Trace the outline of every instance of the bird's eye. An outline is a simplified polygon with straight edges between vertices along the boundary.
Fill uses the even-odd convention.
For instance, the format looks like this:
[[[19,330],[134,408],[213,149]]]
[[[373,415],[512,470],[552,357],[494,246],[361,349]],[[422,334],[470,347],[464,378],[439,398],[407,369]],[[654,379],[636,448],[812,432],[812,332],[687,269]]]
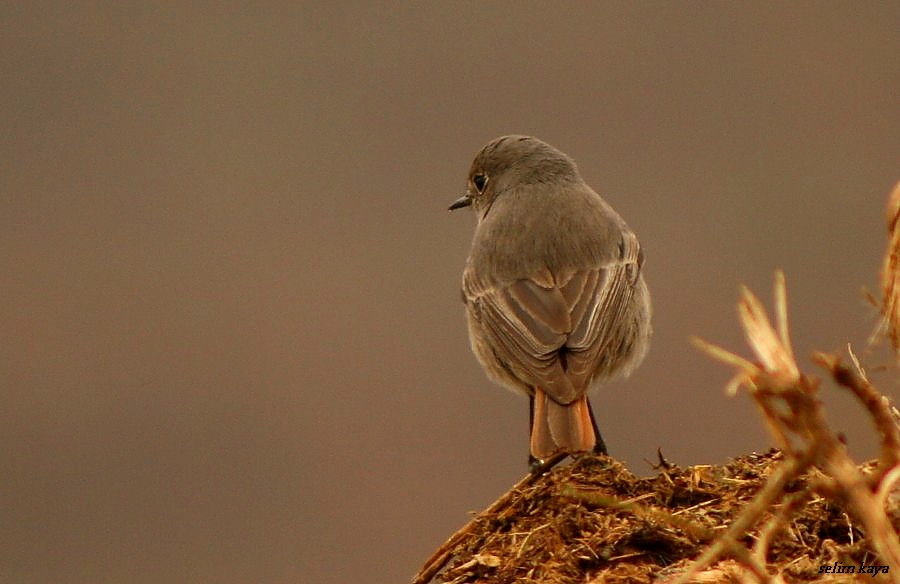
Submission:
[[[489,178],[484,174],[479,173],[473,176],[472,181],[474,185],[479,193],[483,192]]]

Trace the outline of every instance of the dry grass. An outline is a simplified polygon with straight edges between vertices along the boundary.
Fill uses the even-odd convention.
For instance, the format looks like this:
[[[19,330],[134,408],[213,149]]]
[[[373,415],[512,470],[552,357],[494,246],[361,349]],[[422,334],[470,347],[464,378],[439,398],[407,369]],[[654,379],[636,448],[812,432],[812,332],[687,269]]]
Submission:
[[[879,332],[885,332],[895,352],[900,361],[900,182],[898,182],[889,198],[887,209],[888,237],[889,241],[882,268],[881,279],[883,296],[881,306],[883,317],[883,324]]]
[[[867,411],[881,444],[879,459],[860,465],[852,460],[839,436],[828,426],[817,394],[821,381],[801,371],[790,344],[785,277],[776,274],[774,324],[755,295],[744,288],[738,308],[741,324],[755,358],[746,359],[703,341],[696,341],[703,351],[735,368],[735,376],[726,388],[731,394],[744,389],[754,399],[778,449],[741,457],[724,466],[702,465],[681,469],[661,459],[654,478],[638,478],[610,457],[584,456],[539,476],[528,476],[448,540],[432,557],[413,582],[476,583],[540,582],[558,584],[594,582],[850,582],[861,581],[900,582],[900,431],[898,410],[872,386],[852,351],[850,366],[834,355],[817,354],[812,357],[835,385],[849,391]],[[889,244],[882,274],[883,293],[881,331],[900,355],[900,183],[889,202]],[[861,576],[860,565],[871,570]]]

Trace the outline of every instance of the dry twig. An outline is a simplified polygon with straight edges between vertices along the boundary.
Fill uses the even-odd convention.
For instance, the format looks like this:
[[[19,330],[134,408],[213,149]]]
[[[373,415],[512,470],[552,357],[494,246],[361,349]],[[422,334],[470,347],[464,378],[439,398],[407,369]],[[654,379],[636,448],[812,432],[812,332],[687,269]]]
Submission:
[[[832,480],[829,484],[836,494],[845,500],[866,531],[871,545],[883,562],[890,566],[900,566],[900,543],[880,501],[838,437],[827,424],[821,404],[816,397],[818,382],[801,374],[794,358],[789,339],[784,278],[780,271],[776,277],[776,302],[777,330],[773,327],[756,297],[745,288],[739,308],[741,322],[749,343],[759,359],[759,364],[750,362],[702,341],[696,343],[712,356],[738,367],[738,374],[728,387],[746,387],[763,412],[765,420],[773,436],[788,456],[781,470],[786,472],[785,478],[796,477],[806,472],[814,464]],[[900,433],[888,407],[863,375],[840,363],[838,358],[817,353],[816,360],[830,372],[838,383],[850,389],[869,412],[882,438],[882,450],[876,486],[884,475],[896,467],[900,454]],[[728,531],[733,532],[736,526],[747,529],[759,520],[763,511],[785,496],[783,487],[769,484]],[[678,582],[687,582],[692,574],[711,564],[724,554],[724,547],[713,544]],[[751,564],[746,567],[756,574],[758,566]]]

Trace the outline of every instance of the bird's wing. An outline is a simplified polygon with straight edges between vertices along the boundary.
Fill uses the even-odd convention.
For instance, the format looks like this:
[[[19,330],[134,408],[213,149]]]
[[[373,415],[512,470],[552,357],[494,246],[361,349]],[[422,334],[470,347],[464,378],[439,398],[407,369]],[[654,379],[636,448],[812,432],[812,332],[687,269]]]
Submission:
[[[638,242],[634,235],[629,232],[623,235],[618,259],[603,267],[581,273],[585,283],[573,306],[573,328],[566,341],[566,373],[576,387],[586,387],[595,372],[611,374],[616,370],[616,363],[629,349],[624,345],[632,335],[622,335],[622,328],[631,326],[625,322],[642,266],[643,258]]]
[[[631,233],[625,233],[618,257],[599,267],[581,270],[566,270],[556,274],[544,269],[530,278],[517,280],[505,286],[485,286],[467,270],[463,280],[463,297],[498,359],[525,381],[540,387],[558,403],[569,403],[585,392],[589,379],[598,368],[598,360],[609,358],[610,353],[604,350],[617,341],[614,337],[616,326],[623,317],[639,274],[641,258],[636,238]]]
[[[483,286],[469,270],[463,277],[463,294],[467,307],[499,362],[516,376],[530,385],[542,387],[553,399],[567,404],[579,396],[562,369],[557,353],[566,341],[568,332],[573,330],[568,307],[560,289],[556,286],[549,272],[527,279],[518,280],[508,285]]]

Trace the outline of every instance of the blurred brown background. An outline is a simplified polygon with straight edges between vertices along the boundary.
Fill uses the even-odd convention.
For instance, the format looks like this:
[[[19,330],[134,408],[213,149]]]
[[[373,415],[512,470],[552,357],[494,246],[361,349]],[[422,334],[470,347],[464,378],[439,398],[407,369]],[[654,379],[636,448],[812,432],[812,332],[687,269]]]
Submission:
[[[469,161],[485,141],[504,133],[534,133],[575,157],[586,177],[634,227],[645,247],[655,308],[655,336],[649,358],[631,380],[610,387],[593,400],[611,452],[645,475],[658,447],[677,464],[715,463],[770,445],[749,399],[722,395],[730,371],[692,349],[687,338],[695,334],[747,354],[733,310],[739,283],[748,283],[771,306],[772,272],[780,267],[787,273],[795,344],[808,370],[811,349],[836,350],[853,341],[883,390],[896,395],[896,378],[875,369],[889,360],[863,346],[875,320],[860,291],[874,288],[883,247],[885,198],[900,174],[900,3],[697,3],[316,5],[285,3],[205,7],[9,3],[0,9],[2,68],[0,154],[0,324],[0,581],[13,583],[406,582],[438,544],[525,473],[527,449],[527,401],[488,383],[468,347],[458,283],[475,221],[469,212],[446,213],[446,206],[462,193]],[[856,404],[826,385],[830,417],[860,457],[872,454],[874,441]]]

